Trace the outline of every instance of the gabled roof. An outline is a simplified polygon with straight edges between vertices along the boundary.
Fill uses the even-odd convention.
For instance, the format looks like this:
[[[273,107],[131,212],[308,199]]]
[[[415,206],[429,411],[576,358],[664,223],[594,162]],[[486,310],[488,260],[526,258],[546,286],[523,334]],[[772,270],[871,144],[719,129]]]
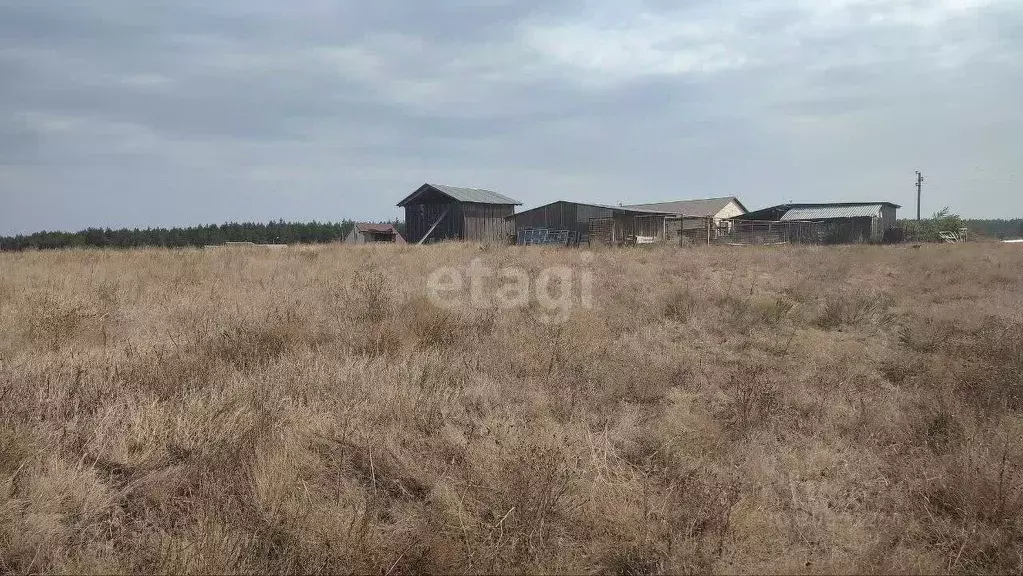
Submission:
[[[402,207],[413,202],[421,196],[431,191],[442,194],[457,202],[502,205],[522,205],[518,201],[493,191],[473,188],[465,188],[442,185],[436,185],[427,183],[400,202],[397,206]]]
[[[629,213],[659,215],[674,215],[675,213],[669,211],[643,207],[633,206],[593,204],[592,206],[609,209],[620,212]]]
[[[624,207],[640,210],[649,210],[687,216],[704,217],[713,217],[718,214],[732,202],[736,203],[746,212],[745,206],[735,197],[724,197],[720,198],[700,199],[658,203],[631,205]]]
[[[398,231],[393,224],[367,223],[356,223],[355,228],[355,232],[361,234],[366,234],[386,236],[391,236],[394,243],[399,244],[404,244],[407,242]]]
[[[872,206],[883,206],[899,209],[903,206],[891,202],[883,201],[866,201],[864,202],[834,202],[812,203],[791,203],[783,205],[792,208],[836,207]]]
[[[788,210],[779,220],[783,221],[816,220],[845,218],[878,217],[881,209],[882,204],[870,204],[872,205],[840,206],[796,207]]]
[[[362,223],[361,223],[357,223],[356,226],[359,232],[367,233],[387,234],[400,235],[393,224]]]
[[[749,220],[776,220],[783,221],[828,219],[833,218],[850,218],[875,216],[882,207],[898,209],[902,206],[889,202],[844,202],[842,203],[796,203],[784,204],[761,209],[738,217],[738,219]]]

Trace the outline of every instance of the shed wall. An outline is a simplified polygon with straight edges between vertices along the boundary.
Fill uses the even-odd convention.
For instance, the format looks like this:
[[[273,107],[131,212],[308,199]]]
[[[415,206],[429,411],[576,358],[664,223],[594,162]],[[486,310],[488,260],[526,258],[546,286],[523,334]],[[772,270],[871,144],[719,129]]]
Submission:
[[[897,208],[886,206],[882,206],[881,211],[881,222],[882,232],[895,227],[898,225],[897,220]]]
[[[597,218],[610,218],[615,212],[611,209],[598,206],[561,201],[523,212],[515,215],[513,234],[516,230],[530,228],[544,228],[552,230],[567,230],[575,233],[580,242],[587,242],[590,228],[590,220]]]
[[[462,239],[463,225],[462,204],[455,202],[425,202],[406,206],[406,219],[407,241],[414,244],[419,242],[447,209],[447,214],[430,236],[429,241],[454,240]]]
[[[514,206],[508,205],[466,203],[461,205],[464,222],[462,240],[477,242],[508,242],[515,232],[515,221],[506,220],[507,217],[514,215]]]
[[[358,232],[357,228],[353,227],[353,228],[344,240],[344,244],[358,244],[363,243],[364,240],[361,234]]]
[[[577,210],[577,204],[565,202],[557,202],[517,214],[514,218],[516,229],[541,228],[556,230],[572,230],[576,220]]]

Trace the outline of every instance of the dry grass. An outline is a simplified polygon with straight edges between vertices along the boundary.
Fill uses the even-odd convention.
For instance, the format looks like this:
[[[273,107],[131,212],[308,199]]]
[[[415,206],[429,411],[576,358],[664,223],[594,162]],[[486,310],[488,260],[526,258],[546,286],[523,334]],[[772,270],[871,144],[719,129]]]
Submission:
[[[87,251],[0,254],[0,573],[732,573],[990,573],[1023,572],[1023,252],[1012,246],[984,245],[903,248],[645,249],[599,251],[592,266],[596,309],[576,311],[564,326],[539,323],[535,310],[442,310],[425,300],[425,281],[431,270],[480,258],[494,267],[515,265],[535,274],[546,266],[579,264],[578,251],[435,247],[304,248],[287,251]]]

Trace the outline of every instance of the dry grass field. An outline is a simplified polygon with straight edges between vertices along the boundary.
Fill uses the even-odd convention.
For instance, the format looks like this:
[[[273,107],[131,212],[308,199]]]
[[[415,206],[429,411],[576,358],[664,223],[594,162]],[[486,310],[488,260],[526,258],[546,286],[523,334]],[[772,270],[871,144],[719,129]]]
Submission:
[[[463,266],[474,258],[536,274],[546,266],[581,266],[580,251],[463,246],[294,248],[283,251],[80,251],[0,255],[0,573],[614,573],[1021,573],[1023,566],[1023,253],[1019,246],[977,245],[908,247],[632,249],[597,251],[591,264],[594,308],[576,310],[565,324],[544,324],[537,309],[439,309],[425,299],[426,277],[439,266]]]

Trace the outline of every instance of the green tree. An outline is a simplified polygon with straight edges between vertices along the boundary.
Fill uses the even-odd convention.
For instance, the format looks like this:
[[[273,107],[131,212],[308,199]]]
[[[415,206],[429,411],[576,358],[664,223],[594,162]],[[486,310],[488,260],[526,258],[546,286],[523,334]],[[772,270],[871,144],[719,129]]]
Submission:
[[[921,242],[941,242],[940,232],[951,232],[958,233],[960,229],[964,227],[964,221],[959,215],[952,213],[949,207],[944,207],[939,211],[933,214],[931,218],[919,221],[905,221],[903,224],[906,240]]]
[[[113,230],[106,228],[89,228],[75,233],[43,231],[39,233],[9,237],[0,237],[0,251],[17,251],[29,249],[49,250],[76,247],[133,248],[146,246],[179,248],[221,244],[228,241],[289,244],[312,243],[320,244],[341,241],[355,225],[355,221],[295,223],[280,220],[267,223],[241,223],[231,222],[218,225],[203,225],[187,228],[158,228]],[[403,223],[394,222],[400,231],[404,230]]]

